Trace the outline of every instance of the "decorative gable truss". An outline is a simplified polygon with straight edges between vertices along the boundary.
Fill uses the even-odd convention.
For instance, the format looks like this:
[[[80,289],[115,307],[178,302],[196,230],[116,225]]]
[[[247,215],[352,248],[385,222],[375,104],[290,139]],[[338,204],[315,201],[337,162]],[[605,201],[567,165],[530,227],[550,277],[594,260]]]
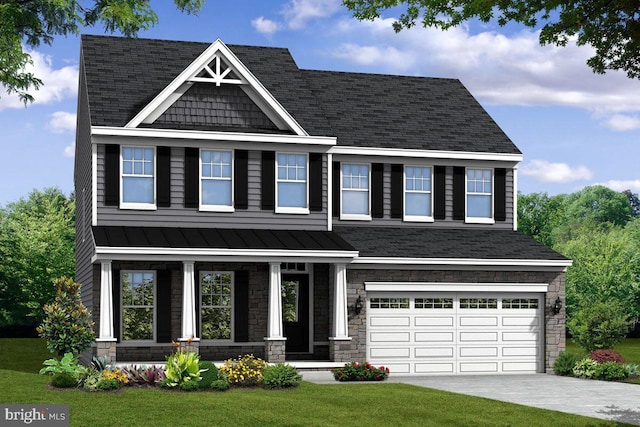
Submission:
[[[238,103],[244,103],[254,122],[260,123],[260,127],[301,136],[309,135],[251,72],[219,38],[195,60],[148,104],[125,126],[126,128],[151,127],[154,123],[166,120],[172,121],[165,116],[170,115],[172,107],[178,108],[181,100],[189,91],[192,97],[196,97],[204,91],[209,91],[208,85],[218,88],[218,92],[230,99],[236,99]]]

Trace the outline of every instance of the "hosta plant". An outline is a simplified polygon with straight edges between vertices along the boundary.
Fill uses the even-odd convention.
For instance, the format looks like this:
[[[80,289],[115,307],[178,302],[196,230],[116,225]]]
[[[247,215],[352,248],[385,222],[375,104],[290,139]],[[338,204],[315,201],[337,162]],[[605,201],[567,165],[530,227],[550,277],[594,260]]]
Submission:
[[[368,362],[359,363],[354,361],[346,364],[341,368],[337,368],[332,370],[335,380],[343,382],[346,381],[383,381],[388,377],[389,369],[383,366],[375,367]]]
[[[201,373],[204,371],[200,369],[199,363],[200,359],[197,353],[190,351],[177,351],[168,357],[167,356],[166,371],[165,369],[166,378],[163,382],[164,386],[172,388],[173,387],[179,387],[183,383],[192,381],[197,382],[201,380]]]
[[[267,362],[250,354],[250,355],[241,356],[237,359],[229,359],[224,362],[220,369],[230,384],[241,386],[254,386],[260,384],[263,374],[264,369],[268,366]]]
[[[590,358],[586,358],[581,360],[576,363],[573,369],[573,375],[580,378],[593,378],[595,374],[596,368],[599,364]]]
[[[43,363],[44,367],[38,372],[42,375],[53,375],[63,373],[69,373],[77,379],[79,379],[85,376],[87,372],[87,368],[78,364],[78,359],[70,352],[64,355],[60,360],[54,358],[46,360]]]

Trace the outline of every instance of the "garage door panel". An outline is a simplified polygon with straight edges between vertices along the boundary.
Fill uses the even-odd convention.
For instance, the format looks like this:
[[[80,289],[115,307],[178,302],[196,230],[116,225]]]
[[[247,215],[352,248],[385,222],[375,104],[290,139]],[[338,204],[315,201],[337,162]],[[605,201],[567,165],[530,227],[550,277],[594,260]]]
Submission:
[[[416,347],[415,350],[415,358],[453,358],[455,353],[453,347]]]
[[[410,342],[410,332],[400,332],[390,331],[388,332],[374,332],[370,333],[370,342],[377,343],[383,342],[387,343],[404,342]]]
[[[502,326],[529,326],[533,327],[540,326],[539,318],[534,315],[530,316],[503,316],[502,321]]]
[[[498,362],[478,362],[472,363],[474,362],[466,363],[464,362],[459,364],[461,373],[498,373]]]
[[[450,373],[448,374],[454,373],[455,365],[452,361],[451,363],[415,363],[415,373],[425,374],[430,373],[434,373],[432,374],[438,373],[443,374]]]
[[[393,374],[406,374],[411,373],[411,363],[407,362],[408,363],[385,363],[384,366],[390,370]]]
[[[498,326],[498,316],[460,316],[460,320],[459,322],[460,326],[475,327]]]
[[[537,364],[534,362],[502,362],[502,372],[531,372],[537,370]]]
[[[502,347],[502,355],[506,357],[516,357],[520,356],[524,357],[529,356],[538,356],[539,352],[537,346],[533,346],[529,347]]]
[[[415,319],[415,326],[441,326],[450,327],[454,326],[455,322],[454,316],[440,317],[432,317],[416,316]]]
[[[466,347],[460,346],[459,351],[460,357],[497,357],[499,352],[498,351],[498,347]]]
[[[470,332],[460,332],[460,342],[494,342],[498,341],[498,332],[488,332],[472,331],[474,332],[468,331]]]
[[[454,332],[415,332],[415,343],[432,342],[454,342]]]
[[[410,358],[411,350],[409,347],[372,347],[370,350],[370,356],[373,358]]]
[[[538,332],[502,332],[502,339],[504,342],[521,341],[527,341],[536,342],[538,336]]]
[[[393,326],[406,327],[410,326],[411,322],[410,316],[396,317],[382,317],[376,316],[370,318],[370,326]]]

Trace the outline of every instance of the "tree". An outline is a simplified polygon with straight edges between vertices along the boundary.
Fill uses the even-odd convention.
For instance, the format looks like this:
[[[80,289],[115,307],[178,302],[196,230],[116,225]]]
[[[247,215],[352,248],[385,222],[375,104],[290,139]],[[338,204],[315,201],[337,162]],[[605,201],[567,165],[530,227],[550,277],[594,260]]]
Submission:
[[[637,193],[632,193],[630,189],[626,189],[628,190],[623,191],[623,193],[629,200],[630,204],[632,208],[632,213],[634,217],[640,217],[640,198],[639,198]]]
[[[566,217],[580,221],[591,219],[597,224],[609,224],[623,226],[632,218],[633,214],[632,208],[629,200],[626,195],[603,186],[596,185],[583,188],[583,189],[570,195],[566,199]]]
[[[73,277],[75,269],[74,251],[75,247],[75,201],[71,198],[67,198],[59,189],[49,188],[41,192],[36,190],[17,202],[9,204],[0,214],[0,326],[13,325],[37,325],[43,316],[42,307],[54,297],[53,280],[62,276]]]
[[[607,303],[600,302],[582,307],[567,323],[569,329],[573,337],[574,342],[581,348],[590,353],[599,349],[613,349],[615,345],[619,344],[624,337],[629,331],[632,324],[624,309],[619,303],[614,301]]]
[[[25,104],[34,100],[33,96],[29,93],[29,89],[37,89],[42,85],[42,81],[32,73],[25,71],[25,66],[32,63],[30,55],[24,51],[23,44],[34,49],[43,43],[51,45],[55,35],[77,34],[82,27],[102,24],[107,32],[112,33],[118,31],[129,37],[136,36],[140,30],[146,30],[158,22],[158,17],[151,8],[148,0],[97,0],[89,1],[67,0],[8,0],[0,2],[0,82],[9,94],[16,93]],[[205,0],[173,0],[179,11],[197,15]]]
[[[539,39],[541,45],[552,44],[564,46],[576,35],[578,45],[589,45],[596,49],[595,55],[587,60],[587,64],[597,73],[603,73],[608,70],[624,70],[630,78],[640,78],[640,2],[631,0],[610,1],[596,0],[547,0],[539,1],[501,0],[344,0],[343,2],[356,18],[362,20],[373,20],[380,17],[383,11],[404,4],[406,10],[393,25],[395,32],[414,26],[419,17],[425,27],[434,27],[447,30],[473,18],[485,23],[495,20],[501,26],[514,22],[533,28],[541,28]]]
[[[553,247],[555,243],[555,235],[554,231],[564,220],[564,195],[558,195],[550,197],[545,193],[533,193],[524,195],[519,192],[518,199],[518,229],[525,234],[550,247]]]

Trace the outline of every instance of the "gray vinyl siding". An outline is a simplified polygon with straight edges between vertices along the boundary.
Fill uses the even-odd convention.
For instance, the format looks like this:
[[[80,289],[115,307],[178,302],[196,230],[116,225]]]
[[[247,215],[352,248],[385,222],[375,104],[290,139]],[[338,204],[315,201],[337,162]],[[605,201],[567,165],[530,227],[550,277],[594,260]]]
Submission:
[[[232,213],[204,212],[197,209],[184,207],[184,147],[172,147],[171,160],[171,208],[159,208],[155,211],[137,210],[122,210],[117,207],[104,205],[104,145],[98,145],[98,224],[106,226],[144,226],[189,227],[248,228],[327,230],[327,162],[325,157],[322,164],[323,211],[306,214],[283,214],[261,210],[261,152],[252,150],[248,157],[248,209],[236,211]]]
[[[84,63],[80,65],[80,78],[78,94],[76,145],[74,176],[74,180],[76,199],[76,242],[75,249],[76,265],[75,280],[82,285],[81,290],[82,301],[89,310],[93,312],[93,271],[91,261],[94,252],[93,239],[91,233],[92,209],[92,158],[90,138],[90,123],[86,87],[84,77]]]
[[[446,165],[445,188],[445,220],[436,220],[430,223],[406,221],[396,218],[391,218],[391,164],[421,165],[430,167],[455,163],[459,166],[485,168],[489,167],[486,162],[463,161],[457,162],[450,160],[446,161],[399,158],[380,158],[368,157],[363,160],[353,156],[337,156],[333,159],[342,163],[352,162],[357,163],[384,163],[383,190],[383,197],[384,203],[383,210],[384,218],[374,218],[370,221],[348,220],[343,220],[333,217],[333,225],[340,226],[367,226],[396,227],[400,226],[419,227],[471,227],[512,229],[514,213],[513,208],[513,200],[514,186],[512,165],[497,164],[492,167],[497,168],[503,167],[507,169],[506,178],[506,221],[498,221],[493,224],[466,224],[462,221],[452,219],[453,215],[453,166]]]

